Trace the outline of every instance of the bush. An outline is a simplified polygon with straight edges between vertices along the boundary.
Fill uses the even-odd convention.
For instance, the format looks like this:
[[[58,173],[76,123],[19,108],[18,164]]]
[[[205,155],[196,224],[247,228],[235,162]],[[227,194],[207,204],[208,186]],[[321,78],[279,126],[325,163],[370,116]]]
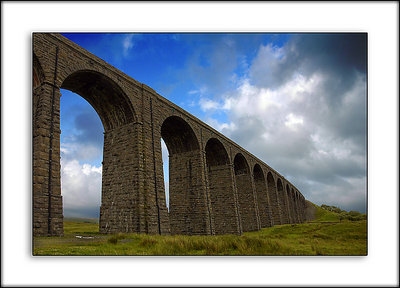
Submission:
[[[363,214],[357,211],[352,211],[348,212],[339,208],[335,206],[331,206],[323,204],[321,206],[322,209],[339,214],[339,219],[340,221],[344,220],[355,221],[366,220],[367,218],[366,214]]]
[[[117,233],[119,234],[115,234],[112,236],[107,240],[109,244],[110,243],[113,244],[117,244],[118,242],[118,240],[126,238],[126,236],[122,233]]]

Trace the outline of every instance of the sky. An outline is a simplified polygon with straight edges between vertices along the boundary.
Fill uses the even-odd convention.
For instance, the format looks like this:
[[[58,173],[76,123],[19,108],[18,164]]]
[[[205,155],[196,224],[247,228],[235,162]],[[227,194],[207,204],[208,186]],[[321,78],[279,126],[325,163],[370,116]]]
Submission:
[[[316,204],[334,205],[348,211],[352,210],[366,212],[366,177],[367,171],[366,122],[367,88],[366,61],[367,57],[366,34],[237,34],[214,33],[208,34],[176,34],[170,33],[148,34],[91,34],[78,33],[63,35],[133,78],[151,87],[163,96],[222,133],[262,160],[281,174],[299,189],[306,199]],[[66,90],[61,90],[61,178],[65,217],[98,217],[101,193],[103,134],[104,129],[96,112],[82,97]],[[165,180],[168,191],[168,165],[167,147],[162,144]]]

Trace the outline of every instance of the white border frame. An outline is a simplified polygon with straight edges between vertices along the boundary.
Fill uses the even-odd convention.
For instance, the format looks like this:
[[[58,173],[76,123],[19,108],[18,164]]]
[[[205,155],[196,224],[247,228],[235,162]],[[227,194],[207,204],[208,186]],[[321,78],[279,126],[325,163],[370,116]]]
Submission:
[[[160,2],[103,2],[97,3],[79,2],[2,2],[1,28],[2,58],[2,98],[2,140],[1,263],[2,285],[40,286],[51,285],[67,286],[72,285],[118,286],[135,285],[273,285],[312,286],[316,285],[351,286],[398,285],[398,239],[398,119],[398,2],[339,3],[333,2],[269,2],[192,3]],[[369,231],[368,256],[364,257],[31,257],[31,128],[31,34],[33,32],[148,32],[152,31],[165,32],[333,32],[368,32],[368,67],[368,195]]]

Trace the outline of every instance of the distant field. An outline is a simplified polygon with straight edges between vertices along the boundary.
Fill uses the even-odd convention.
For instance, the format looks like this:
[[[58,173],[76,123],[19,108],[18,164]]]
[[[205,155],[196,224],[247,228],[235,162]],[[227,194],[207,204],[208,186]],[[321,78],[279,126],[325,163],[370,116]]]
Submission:
[[[167,236],[135,234],[100,235],[97,223],[90,223],[71,221],[64,221],[65,237],[35,237],[33,255],[40,255],[367,255],[367,221],[346,221],[338,222],[330,212],[319,211],[320,207],[316,213],[320,218],[314,219],[322,223],[312,223],[279,225],[254,232],[249,232],[239,236],[232,235],[210,236]],[[323,223],[325,221],[330,222],[334,221],[338,223]]]
[[[69,217],[64,217],[64,221],[69,221],[83,223],[99,223],[99,219],[97,218],[85,218]]]

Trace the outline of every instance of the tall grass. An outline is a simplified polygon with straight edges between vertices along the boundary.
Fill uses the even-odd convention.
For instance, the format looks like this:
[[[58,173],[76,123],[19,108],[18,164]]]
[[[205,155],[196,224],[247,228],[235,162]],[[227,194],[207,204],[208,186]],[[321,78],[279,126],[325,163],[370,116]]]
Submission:
[[[202,236],[192,236],[178,235],[168,236],[137,234],[128,234],[102,235],[98,233],[98,223],[84,223],[64,222],[65,237],[35,237],[33,255],[367,255],[367,224],[365,220],[355,222],[329,223],[314,223],[279,225],[253,232],[247,232],[240,236],[234,235]],[[76,235],[84,235],[89,237],[76,238]],[[84,233],[84,229],[89,230]]]

